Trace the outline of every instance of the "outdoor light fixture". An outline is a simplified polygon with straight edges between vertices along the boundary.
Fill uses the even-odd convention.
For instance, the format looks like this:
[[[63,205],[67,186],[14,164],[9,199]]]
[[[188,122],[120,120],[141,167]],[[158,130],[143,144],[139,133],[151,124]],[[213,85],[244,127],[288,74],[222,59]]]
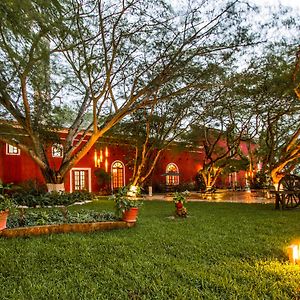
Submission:
[[[107,158],[109,155],[108,147],[105,147],[105,150],[100,149],[98,152],[95,148],[94,157],[95,167],[100,168],[102,163],[104,162],[104,163],[104,166],[107,173],[108,169],[108,162]],[[104,156],[105,158],[105,162],[104,160]]]
[[[96,167],[100,168],[99,167],[101,166],[101,162],[103,162],[103,157],[102,150],[99,151],[99,155],[97,152],[97,150],[95,150],[94,155],[95,168]]]
[[[289,260],[293,265],[298,264],[300,265],[300,243],[296,244],[293,244],[289,246],[288,247],[288,252]]]
[[[100,162],[103,162],[103,152],[104,151],[100,150]]]
[[[105,171],[108,172],[108,161],[109,160],[105,159]]]
[[[100,165],[98,165],[98,159],[97,150],[95,150],[94,153],[94,159],[95,167],[100,167]]]

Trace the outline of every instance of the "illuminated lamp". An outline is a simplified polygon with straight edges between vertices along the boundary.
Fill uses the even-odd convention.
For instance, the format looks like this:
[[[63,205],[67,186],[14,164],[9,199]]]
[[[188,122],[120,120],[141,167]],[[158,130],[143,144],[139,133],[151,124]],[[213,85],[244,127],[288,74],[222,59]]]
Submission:
[[[94,159],[95,167],[100,167],[101,161],[101,157],[100,156],[102,155],[98,156],[97,151],[96,149],[94,152]]]
[[[108,172],[108,162],[106,158],[105,161],[105,171]]]
[[[105,147],[105,157],[107,158],[109,156],[108,147]]]
[[[293,265],[298,264],[300,264],[300,243],[298,244],[293,244],[289,246],[288,247],[288,252],[289,260]]]

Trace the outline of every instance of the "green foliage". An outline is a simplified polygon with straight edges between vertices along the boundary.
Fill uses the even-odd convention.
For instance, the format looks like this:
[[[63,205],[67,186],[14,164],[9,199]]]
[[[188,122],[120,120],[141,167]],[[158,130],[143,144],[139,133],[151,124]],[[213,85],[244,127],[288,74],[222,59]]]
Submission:
[[[44,210],[39,209],[31,210],[27,210],[21,209],[13,214],[9,215],[7,223],[7,228],[12,228],[29,226],[48,225],[56,224],[73,223],[86,223],[106,221],[112,221],[117,219],[114,214],[110,212],[98,212],[90,210],[84,209],[74,211],[70,211],[65,209],[57,210],[58,209]]]
[[[242,156],[240,158],[236,159],[234,158],[228,159],[228,164],[227,162],[226,167],[223,168],[222,172],[223,174],[227,174],[235,172],[240,172],[238,171],[244,170],[245,171],[249,169],[249,161],[246,157]],[[217,163],[216,165],[218,165]]]
[[[175,192],[173,198],[173,200],[175,204],[179,202],[184,203],[186,202],[186,198],[189,194],[189,191],[184,191],[186,192]]]
[[[1,179],[0,180],[0,211],[6,210],[13,211],[15,207],[15,203],[10,196],[5,193],[8,191],[10,191],[14,183],[4,184]]]
[[[128,187],[124,186],[126,187],[119,188],[118,192],[109,199],[113,200],[115,203],[116,215],[119,217],[121,217],[124,212],[129,209],[133,207],[140,207],[142,204],[142,202],[138,200],[130,199],[128,196],[128,191],[129,191]]]
[[[94,199],[94,195],[87,191],[77,191],[72,193],[62,192],[54,192],[38,194],[36,190],[32,190],[32,192],[25,191],[21,190],[21,191],[14,193],[12,196],[14,200],[18,205],[22,205],[30,207],[34,207],[39,206],[43,207],[46,206],[63,205],[65,206],[70,205],[76,202],[81,202],[90,201]]]
[[[103,185],[108,183],[110,179],[110,175],[104,170],[102,169],[98,169],[94,171],[94,173],[97,179],[97,181],[99,185]]]
[[[0,194],[3,195],[6,193],[4,192],[10,191],[12,189],[13,183],[9,183],[7,184],[3,183],[1,179],[0,180]]]
[[[269,188],[271,185],[270,179],[265,172],[257,172],[256,174],[255,172],[254,178],[250,180],[250,188],[253,189],[260,189]]]
[[[0,194],[0,211],[6,210],[13,211],[15,207],[15,203],[9,196],[4,194],[5,195]]]

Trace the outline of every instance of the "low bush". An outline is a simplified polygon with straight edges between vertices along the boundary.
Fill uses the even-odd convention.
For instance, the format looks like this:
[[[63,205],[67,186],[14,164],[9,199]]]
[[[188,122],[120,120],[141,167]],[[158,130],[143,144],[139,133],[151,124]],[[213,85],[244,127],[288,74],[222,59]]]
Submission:
[[[90,210],[85,210],[83,209],[75,211],[70,211],[65,208],[60,209],[42,210],[29,210],[21,209],[16,212],[8,217],[7,228],[11,228],[31,226],[40,225],[51,225],[55,224],[76,223],[86,223],[106,221],[111,221],[116,220],[115,214],[111,212],[98,212]]]
[[[31,207],[35,207],[39,206],[43,207],[48,206],[62,205],[67,206],[72,204],[76,202],[82,202],[89,201],[93,200],[94,196],[92,193],[85,191],[79,191],[71,193],[62,192],[55,192],[40,194],[30,193],[22,190],[12,195],[14,202],[20,205]]]

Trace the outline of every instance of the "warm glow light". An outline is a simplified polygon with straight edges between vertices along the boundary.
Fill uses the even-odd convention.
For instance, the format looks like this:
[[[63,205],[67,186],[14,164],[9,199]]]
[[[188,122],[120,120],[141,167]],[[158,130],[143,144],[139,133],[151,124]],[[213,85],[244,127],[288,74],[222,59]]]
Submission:
[[[105,147],[105,157],[107,158],[109,156],[108,149],[109,148]]]
[[[95,149],[94,153],[94,157],[95,167],[97,167],[97,152]]]
[[[103,162],[103,152],[104,151],[100,150],[100,162]]]
[[[137,196],[138,188],[137,186],[131,185],[128,192],[127,191],[127,196],[131,197],[135,197]]]
[[[292,264],[296,264],[296,263],[300,264],[300,244],[296,245],[298,244],[293,244],[288,247],[288,253],[289,259]]]
[[[95,150],[94,155],[95,168],[96,167],[100,167],[102,160],[101,162],[101,158],[102,157],[98,156],[97,150]]]
[[[108,172],[108,162],[106,158],[105,163],[105,171]]]

